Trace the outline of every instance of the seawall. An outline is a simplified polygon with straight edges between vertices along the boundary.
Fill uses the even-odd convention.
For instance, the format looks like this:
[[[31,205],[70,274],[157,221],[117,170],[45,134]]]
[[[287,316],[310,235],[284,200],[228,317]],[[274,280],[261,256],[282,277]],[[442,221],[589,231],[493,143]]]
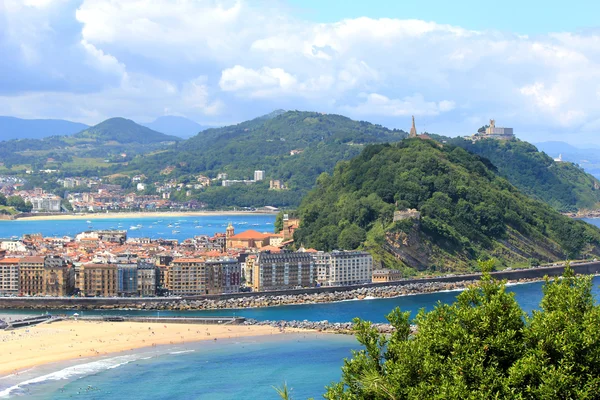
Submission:
[[[470,274],[430,278],[410,279],[392,282],[373,283],[355,286],[307,288],[290,290],[183,297],[125,298],[64,298],[42,297],[10,297],[0,298],[0,309],[114,309],[123,308],[169,310],[214,309],[258,307],[276,305],[330,302],[371,296],[381,298],[410,294],[433,292],[443,290],[460,289],[481,278],[481,274]],[[491,273],[496,279],[503,280],[527,282],[560,275],[564,272],[564,265],[543,267]],[[600,262],[590,262],[571,265],[576,274],[600,274]]]

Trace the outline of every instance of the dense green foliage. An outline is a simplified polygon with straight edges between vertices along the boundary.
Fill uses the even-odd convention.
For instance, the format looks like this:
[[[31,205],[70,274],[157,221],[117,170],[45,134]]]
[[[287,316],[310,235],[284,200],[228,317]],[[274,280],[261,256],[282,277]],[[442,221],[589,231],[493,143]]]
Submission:
[[[365,347],[353,353],[352,358],[344,362],[341,382],[330,385],[325,398],[339,400],[429,399],[488,399],[492,398],[529,399],[596,399],[600,390],[600,307],[593,302],[591,276],[574,277],[571,269],[567,269],[563,278],[551,282],[546,280],[543,299],[539,310],[528,316],[521,310],[512,293],[507,293],[504,284],[490,279],[488,274],[480,284],[461,293],[454,304],[438,304],[432,312],[420,311],[414,320],[416,333],[411,334],[410,313],[396,309],[386,317],[396,329],[389,337],[378,333],[368,321],[355,320],[356,339]]]
[[[585,223],[561,215],[546,204],[523,195],[505,179],[497,175],[489,161],[455,146],[439,144],[430,140],[408,139],[396,144],[381,144],[369,146],[355,159],[337,164],[333,176],[324,174],[319,177],[316,188],[305,197],[300,207],[301,227],[295,234],[295,242],[321,250],[338,248],[353,249],[367,236],[366,247],[379,259],[384,252],[392,254],[405,264],[418,269],[429,268],[443,271],[458,270],[473,266],[473,260],[494,256],[505,266],[516,262],[529,263],[531,258],[550,261],[599,253],[600,230]],[[393,222],[394,210],[415,209],[420,210],[420,219]]]
[[[33,207],[31,203],[29,202],[25,202],[25,201],[22,197],[18,196],[11,196],[6,199],[6,206],[11,207],[12,207],[16,210],[22,212],[29,212],[31,211]]]
[[[193,197],[199,201],[206,204],[207,207],[213,209],[222,209],[228,207],[257,207],[271,205],[276,205],[280,207],[288,207],[296,205],[301,194],[294,190],[278,191],[269,190],[267,182],[266,188],[264,184],[244,185],[229,187],[211,187],[201,192],[194,194]]]
[[[254,170],[265,170],[265,180],[275,179],[281,180],[298,193],[294,194],[294,205],[298,204],[302,194],[313,186],[316,178],[323,172],[331,172],[337,161],[349,159],[359,154],[365,144],[400,140],[406,136],[404,132],[361,121],[355,121],[342,116],[308,112],[291,111],[287,112],[276,112],[271,115],[227,127],[206,130],[184,142],[177,144],[170,150],[151,155],[137,157],[125,169],[121,168],[113,172],[142,172],[152,179],[166,178],[159,173],[169,166],[176,167],[167,177],[181,178],[200,173],[213,177],[222,172],[228,173],[228,179],[252,179]],[[272,191],[266,191],[260,195],[274,199],[266,202],[258,201],[251,205],[286,205],[276,201],[285,196]],[[229,202],[229,198],[223,197],[223,205],[243,205]],[[219,191],[224,194],[230,189]],[[290,153],[297,149],[297,154]]]
[[[490,139],[473,142],[462,138],[447,139],[447,142],[461,147],[473,153],[487,158],[498,168],[498,172],[524,193],[530,196],[543,201],[560,211],[575,211],[581,208],[595,208],[600,201],[600,190],[595,189],[598,180],[572,163],[564,163],[554,162],[553,159],[530,144],[519,140],[503,141]]]

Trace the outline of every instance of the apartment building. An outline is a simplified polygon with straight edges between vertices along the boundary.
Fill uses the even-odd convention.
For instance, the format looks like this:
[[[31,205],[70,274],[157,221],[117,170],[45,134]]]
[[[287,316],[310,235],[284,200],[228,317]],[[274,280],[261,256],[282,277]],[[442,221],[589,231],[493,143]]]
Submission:
[[[43,294],[45,289],[44,278],[44,257],[36,256],[32,257],[24,257],[19,260],[19,292],[21,295],[30,296]]]
[[[159,268],[154,265],[147,263],[138,263],[137,268],[137,295],[144,297],[150,297],[156,295],[157,283],[157,269]]]
[[[308,253],[301,253],[295,252],[283,251],[279,253],[263,252],[259,254],[253,268],[253,287],[254,291],[284,290],[299,287],[307,287],[314,286],[317,277],[312,256]]]
[[[0,296],[11,296],[19,294],[19,258],[4,258],[0,260]]]
[[[237,259],[220,259],[216,260],[209,260],[205,261],[207,277],[207,294],[237,293],[239,291],[241,283],[241,265]]]
[[[167,278],[166,280],[170,294],[175,295],[203,295],[207,294],[207,281],[205,261],[203,258],[180,258],[172,261],[167,268]]]
[[[123,297],[127,297],[136,296],[138,293],[138,275],[137,264],[131,263],[117,263],[117,291],[119,296]]]
[[[48,256],[44,258],[44,274],[43,272],[44,289],[41,294],[49,296],[64,296],[71,295],[74,291],[75,282],[74,277],[74,271],[64,258],[57,256]]]
[[[113,264],[82,264],[76,272],[77,283],[77,287],[80,291],[80,295],[85,296],[91,296],[114,297],[118,295],[118,280],[117,265]]]
[[[342,286],[372,283],[373,260],[371,255],[367,252],[355,251],[334,251],[329,253],[319,252],[313,254],[316,267],[317,281],[323,286]]]

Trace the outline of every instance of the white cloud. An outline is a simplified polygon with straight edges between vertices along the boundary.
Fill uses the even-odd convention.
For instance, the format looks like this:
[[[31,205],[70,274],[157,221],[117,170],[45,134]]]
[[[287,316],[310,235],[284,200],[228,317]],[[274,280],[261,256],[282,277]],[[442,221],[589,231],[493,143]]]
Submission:
[[[247,0],[80,0],[3,0],[0,13],[0,107],[20,116],[65,117],[85,120],[120,115],[148,120],[167,111],[197,119],[242,120],[280,107],[344,113],[349,116],[407,128],[409,115],[419,115],[423,125],[438,126],[444,134],[472,133],[474,121],[485,121],[491,117],[519,132],[574,132],[594,129],[600,119],[598,104],[600,89],[600,33],[551,33],[533,37],[493,31],[474,31],[433,21],[361,18],[347,19],[331,23],[316,23],[296,18],[277,0],[254,2]]]
[[[297,79],[282,69],[278,68],[263,67],[257,70],[246,68],[237,64],[235,67],[223,70],[219,84],[221,88],[225,91],[256,90],[273,89],[289,90],[297,85]]]
[[[89,64],[93,67],[105,72],[114,73],[121,75],[125,74],[126,67],[121,63],[113,56],[105,53],[101,50],[97,48],[92,44],[88,43],[85,39],[81,40],[81,44],[87,53],[90,57]]]
[[[362,94],[365,99],[365,101],[356,106],[348,106],[344,107],[347,111],[361,115],[374,115],[398,117],[404,117],[413,115],[418,116],[435,116],[441,113],[450,111],[454,109],[455,105],[453,101],[443,100],[439,102],[430,101],[426,101],[421,94],[417,94],[399,99],[391,99],[386,96],[376,93]]]

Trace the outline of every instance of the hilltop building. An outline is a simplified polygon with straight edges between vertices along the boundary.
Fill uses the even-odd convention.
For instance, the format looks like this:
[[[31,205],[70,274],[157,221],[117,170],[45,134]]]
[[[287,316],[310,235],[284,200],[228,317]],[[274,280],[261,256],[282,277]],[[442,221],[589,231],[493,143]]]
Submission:
[[[472,136],[472,140],[476,141],[479,140],[486,139],[507,140],[511,140],[515,138],[513,128],[499,127],[495,127],[495,120],[491,118],[490,122],[489,127],[486,128],[484,132],[479,132]]]
[[[254,171],[254,181],[259,181],[264,180],[265,175],[265,171],[263,170],[258,170]]]

